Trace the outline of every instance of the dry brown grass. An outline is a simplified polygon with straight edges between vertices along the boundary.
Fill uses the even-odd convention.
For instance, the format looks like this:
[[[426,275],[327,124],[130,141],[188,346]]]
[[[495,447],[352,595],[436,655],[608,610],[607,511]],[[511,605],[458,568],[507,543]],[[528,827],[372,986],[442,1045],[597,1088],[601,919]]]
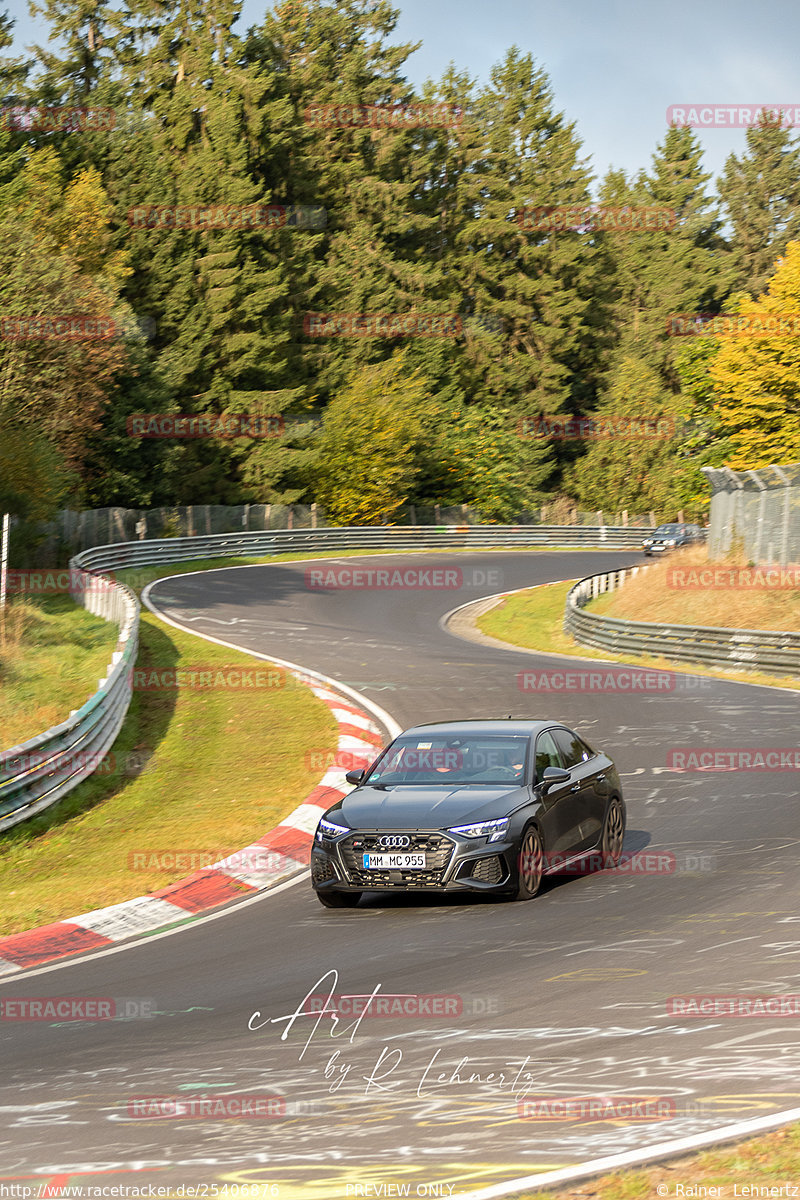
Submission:
[[[717,587],[699,586],[676,586],[669,576],[677,568],[686,571],[685,579],[700,569],[718,568],[717,576],[732,570],[748,572],[751,577],[759,577],[741,558],[709,563],[705,546],[696,546],[673,552],[630,581],[620,590],[600,597],[590,605],[591,611],[608,616],[646,622],[661,622],[751,629],[800,630],[800,587],[749,586],[739,581],[736,586]]]

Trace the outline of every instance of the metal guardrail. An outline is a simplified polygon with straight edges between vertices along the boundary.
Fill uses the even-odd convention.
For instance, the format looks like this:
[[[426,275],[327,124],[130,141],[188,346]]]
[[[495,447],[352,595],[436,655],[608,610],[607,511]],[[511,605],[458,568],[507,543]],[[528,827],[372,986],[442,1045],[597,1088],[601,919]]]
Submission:
[[[646,566],[588,576],[574,585],[566,599],[564,630],[583,644],[621,654],[654,654],[680,660],[739,670],[762,670],[777,674],[800,676],[800,633],[638,622],[604,616],[586,611],[585,606],[598,595],[617,589]]]
[[[66,721],[9,750],[0,752],[0,832],[39,813],[60,799],[97,769],[115,741],[131,700],[133,671],[138,643],[139,601],[130,588],[80,569],[71,571],[71,593],[74,600],[91,612],[117,624],[119,636],[105,679],[101,680],[98,689],[81,708],[70,713]]]
[[[94,572],[212,557],[257,556],[293,551],[318,551],[352,549],[396,551],[503,548],[511,547],[564,546],[609,549],[639,548],[648,530],[639,527],[585,526],[420,526],[329,527],[313,530],[277,530],[141,541],[100,546],[83,552],[71,560],[72,564]]]
[[[91,611],[117,623],[121,633],[106,677],[98,691],[63,723],[22,744],[0,754],[0,832],[48,808],[99,767],[119,732],[131,699],[133,671],[138,643],[139,602],[133,591],[104,574],[116,570],[206,558],[271,555],[289,551],[324,551],[350,549],[403,551],[545,546],[579,546],[611,549],[639,547],[645,531],[637,527],[567,526],[326,527],[321,529],[260,531],[119,543],[93,547],[70,560],[73,599]]]

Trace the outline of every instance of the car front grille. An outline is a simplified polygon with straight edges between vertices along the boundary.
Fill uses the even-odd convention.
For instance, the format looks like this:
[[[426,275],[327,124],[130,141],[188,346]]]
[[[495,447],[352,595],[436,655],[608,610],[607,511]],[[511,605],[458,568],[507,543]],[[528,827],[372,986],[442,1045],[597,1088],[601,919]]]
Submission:
[[[364,852],[385,853],[389,852],[377,843],[387,834],[377,833],[354,834],[339,844],[342,860],[350,882],[364,886],[381,887],[430,887],[440,885],[455,846],[452,840],[440,833],[409,833],[409,846],[402,848],[401,853],[425,852],[427,868],[423,870],[363,870],[362,857]]]

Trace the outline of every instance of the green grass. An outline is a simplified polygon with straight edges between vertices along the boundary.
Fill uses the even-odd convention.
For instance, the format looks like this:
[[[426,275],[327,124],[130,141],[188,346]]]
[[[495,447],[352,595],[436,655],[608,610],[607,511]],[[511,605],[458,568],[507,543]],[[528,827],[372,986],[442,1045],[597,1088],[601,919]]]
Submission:
[[[481,632],[516,645],[533,649],[546,649],[553,653],[576,654],[576,642],[562,631],[566,596],[574,581],[563,583],[554,583],[515,593],[478,618],[476,623]]]
[[[266,663],[173,630],[146,613],[142,618],[137,669],[195,669],[236,665],[264,671],[266,681],[284,684],[256,689],[169,689],[135,691],[127,718],[111,753],[114,770],[94,774],[45,814],[12,828],[0,839],[0,934],[8,934],[159,889],[191,872],[184,866],[170,870],[133,870],[128,857],[134,853],[189,852],[222,857],[260,838],[302,800],[321,777],[322,769],[306,760],[308,750],[334,751],[338,729],[327,707],[308,690]],[[136,761],[149,757],[145,769],[137,772]]]
[[[14,600],[6,611],[4,636],[0,636],[0,749],[9,749],[66,720],[71,710],[79,709],[98,688],[99,680],[104,677],[118,638],[117,626],[78,607],[67,594]]]
[[[623,656],[579,643],[563,631],[564,609],[567,595],[576,580],[540,586],[512,594],[475,620],[476,627],[483,633],[513,645],[546,653],[556,653],[621,663],[635,663],[664,670],[672,669],[696,675],[781,687],[793,690],[800,690],[800,683],[796,678],[773,676],[763,672],[715,670],[699,664],[671,660],[663,656],[627,654]],[[598,599],[607,606],[606,596]],[[593,603],[589,611],[598,610]]]

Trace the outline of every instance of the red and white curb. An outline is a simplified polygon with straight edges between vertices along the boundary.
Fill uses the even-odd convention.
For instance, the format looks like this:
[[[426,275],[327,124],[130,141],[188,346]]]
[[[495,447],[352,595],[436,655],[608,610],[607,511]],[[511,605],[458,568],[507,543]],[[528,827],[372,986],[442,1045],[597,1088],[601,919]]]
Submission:
[[[332,767],[297,808],[261,839],[218,862],[164,888],[160,891],[24,932],[0,937],[0,976],[16,973],[22,970],[74,954],[103,948],[138,935],[153,932],[186,920],[191,916],[272,888],[307,869],[315,828],[322,813],[350,790],[341,768]],[[329,708],[339,727],[336,762],[343,758],[354,767],[371,763],[386,740],[378,723],[337,689],[335,683],[305,670],[290,671]],[[394,737],[394,723],[390,718],[387,728]]]

